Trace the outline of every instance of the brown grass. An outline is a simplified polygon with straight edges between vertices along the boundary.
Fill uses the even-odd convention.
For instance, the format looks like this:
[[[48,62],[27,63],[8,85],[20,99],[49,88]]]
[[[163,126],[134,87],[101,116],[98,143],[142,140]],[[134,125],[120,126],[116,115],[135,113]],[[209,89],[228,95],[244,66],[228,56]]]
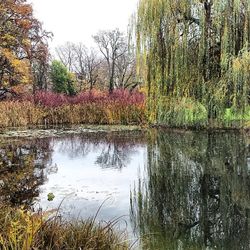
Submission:
[[[0,232],[0,249],[6,250],[8,249],[23,250],[38,249],[45,250],[77,249],[106,250],[111,249],[109,250],[129,249],[128,244],[124,241],[125,235],[119,234],[115,231],[116,220],[105,224],[96,224],[95,219],[91,219],[84,221],[77,220],[79,221],[70,222],[62,219],[62,217],[57,214],[53,216],[49,213],[32,213],[19,209],[1,209],[0,216],[1,227]]]
[[[114,102],[108,105],[102,105],[102,103],[95,103],[67,104],[56,107],[47,107],[28,101],[5,101],[0,103],[0,128],[15,127],[23,127],[41,125],[49,126],[50,125],[60,125],[67,124],[65,125],[81,124],[112,125],[134,125],[132,124],[140,125],[146,123],[146,109],[144,104],[136,104],[124,105],[118,102]]]

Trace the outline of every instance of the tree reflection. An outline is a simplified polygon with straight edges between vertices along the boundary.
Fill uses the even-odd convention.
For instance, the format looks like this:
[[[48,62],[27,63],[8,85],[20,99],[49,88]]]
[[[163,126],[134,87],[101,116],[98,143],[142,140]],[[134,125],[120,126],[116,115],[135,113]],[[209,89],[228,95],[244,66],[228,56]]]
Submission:
[[[158,133],[152,133],[149,138],[148,149],[148,157],[144,175],[140,180],[131,197],[131,219],[139,233],[144,238],[143,243],[146,249],[200,249],[207,246],[228,249],[249,249],[250,243],[249,219],[250,199],[250,188],[248,164],[249,150],[246,139],[243,135],[232,133],[195,133],[181,134],[162,131]]]
[[[125,145],[121,145],[114,143],[113,144],[105,145],[103,148],[101,155],[97,157],[96,164],[100,165],[103,168],[114,168],[121,169],[126,166],[129,162],[130,160],[130,156],[134,151],[132,147],[128,147]]]
[[[71,135],[63,138],[59,138],[55,139],[55,142],[58,143],[59,151],[61,153],[68,156],[68,157],[72,159],[85,156],[93,150],[92,146],[93,147],[95,147],[95,142],[90,142],[89,138],[84,136],[76,135]]]
[[[114,133],[116,132],[109,133],[105,132],[93,133],[87,133],[80,135],[73,135],[58,139],[58,146],[60,152],[67,155],[71,158],[83,157],[92,152],[98,152],[101,148],[101,153],[97,156],[96,160],[96,164],[103,168],[112,168],[121,169],[126,166],[129,162],[132,154],[136,153],[136,147],[145,143],[145,134],[142,132],[124,132]]]
[[[33,203],[35,197],[38,197],[39,193],[39,187],[43,184],[46,179],[46,175],[45,168],[51,160],[51,147],[49,139],[41,139],[43,140],[16,141],[6,142],[0,146],[0,186],[1,184],[0,193],[0,205],[19,206],[30,207]]]

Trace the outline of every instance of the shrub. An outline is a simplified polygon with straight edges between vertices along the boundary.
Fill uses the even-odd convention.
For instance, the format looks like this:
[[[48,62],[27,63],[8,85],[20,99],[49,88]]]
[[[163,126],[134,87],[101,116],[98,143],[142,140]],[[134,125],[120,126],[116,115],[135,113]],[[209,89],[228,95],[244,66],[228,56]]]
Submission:
[[[243,111],[244,110],[240,110],[235,107],[233,107],[225,109],[225,111],[222,118],[223,125],[226,127],[243,127],[247,125],[245,124],[249,124],[250,118],[250,106],[249,106]]]

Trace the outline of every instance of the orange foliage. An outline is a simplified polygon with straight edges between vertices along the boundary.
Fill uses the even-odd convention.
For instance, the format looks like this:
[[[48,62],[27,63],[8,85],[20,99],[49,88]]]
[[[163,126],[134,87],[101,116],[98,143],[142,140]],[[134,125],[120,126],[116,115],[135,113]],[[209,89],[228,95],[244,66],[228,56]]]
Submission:
[[[21,83],[27,84],[32,82],[32,74],[31,65],[36,60],[47,60],[48,53],[44,53],[47,49],[45,38],[47,33],[43,31],[41,25],[38,20],[33,17],[33,13],[32,6],[25,1],[27,0],[10,0],[6,1],[0,1],[0,78],[0,86],[6,85],[11,86]],[[43,51],[40,49],[43,48]]]

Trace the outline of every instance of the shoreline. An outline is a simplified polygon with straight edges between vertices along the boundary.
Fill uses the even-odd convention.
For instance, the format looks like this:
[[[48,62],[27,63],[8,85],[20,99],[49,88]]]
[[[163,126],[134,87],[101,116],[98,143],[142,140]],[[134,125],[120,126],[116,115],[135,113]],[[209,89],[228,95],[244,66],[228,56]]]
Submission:
[[[215,127],[210,126],[204,127],[175,127],[164,125],[151,125],[150,128],[161,129],[172,131],[187,131],[197,132],[201,131],[212,132],[228,132],[232,131],[239,132],[250,132],[250,127],[223,127],[217,126],[219,127],[213,126]]]
[[[72,126],[57,126],[51,127],[39,126],[25,127],[7,128],[0,131],[0,139],[11,138],[32,138],[36,137],[39,138],[54,137],[58,137],[64,135],[78,135],[84,133],[109,133],[130,132],[128,133],[137,132],[144,132],[148,129],[142,126],[130,125],[74,125]]]
[[[37,138],[58,137],[64,135],[79,135],[83,133],[116,133],[125,132],[129,133],[138,132],[144,133],[150,130],[162,130],[170,132],[182,133],[197,132],[220,133],[233,132],[250,134],[250,127],[243,128],[217,127],[198,127],[200,128],[193,127],[189,127],[185,128],[181,127],[172,127],[165,125],[102,125],[95,125],[91,124],[87,125],[79,125],[75,124],[77,125],[43,126],[14,127],[5,128],[0,129],[0,139],[13,138]]]

